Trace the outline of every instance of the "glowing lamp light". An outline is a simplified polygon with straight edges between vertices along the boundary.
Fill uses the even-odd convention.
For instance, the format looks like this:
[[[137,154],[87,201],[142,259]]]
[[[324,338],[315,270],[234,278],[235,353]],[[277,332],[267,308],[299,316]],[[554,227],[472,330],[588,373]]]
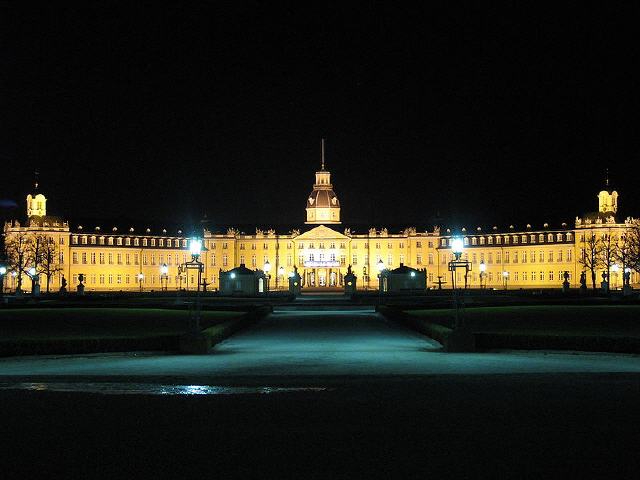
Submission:
[[[7,271],[7,270],[5,266],[0,266],[0,275],[5,275]]]
[[[288,276],[290,277],[288,278],[293,278],[295,274],[293,271],[291,272],[290,272]]]
[[[451,247],[452,251],[455,255],[459,257],[462,253],[463,249],[463,240],[460,238],[454,238],[451,243]]]
[[[236,275],[235,272],[233,272],[230,274],[230,278],[232,279],[235,279]]]
[[[139,281],[142,281],[144,277],[145,276],[141,273],[139,273],[137,277]]]
[[[28,274],[33,277],[34,276],[36,275],[36,269],[33,267],[32,267],[28,270]]]
[[[629,273],[631,272],[631,268],[629,267],[627,267],[624,269],[625,273]]]
[[[505,278],[509,276],[509,272],[507,271],[503,271],[503,277],[505,277]]]
[[[196,256],[200,256],[202,248],[202,241],[199,239],[195,238],[190,240],[190,251],[191,255]]]
[[[168,273],[168,267],[166,263],[161,266],[161,274],[163,275],[167,275]]]
[[[271,269],[271,265],[267,259],[263,267],[263,271],[268,274],[269,273]]]
[[[283,266],[280,266],[278,269],[278,273],[280,276],[284,275],[285,270]]]
[[[613,264],[615,265],[612,265],[611,269],[614,273],[618,273],[619,269],[619,266],[617,264]]]
[[[486,271],[486,265],[483,260],[480,264],[479,267],[481,273],[487,272]]]
[[[381,273],[384,269],[384,264],[382,260],[381,259],[377,262],[376,266],[379,273]]]
[[[413,277],[415,277],[415,273],[413,270],[411,273],[410,271],[410,276]]]

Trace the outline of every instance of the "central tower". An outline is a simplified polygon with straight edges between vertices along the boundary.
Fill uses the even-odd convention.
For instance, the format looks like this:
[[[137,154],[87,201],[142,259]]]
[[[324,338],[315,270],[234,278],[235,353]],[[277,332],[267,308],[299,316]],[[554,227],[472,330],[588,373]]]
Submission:
[[[307,200],[306,213],[307,211],[307,219],[306,224],[340,224],[340,205],[337,197],[333,190],[330,178],[330,172],[325,170],[324,145],[324,139],[322,139],[322,145],[321,168],[315,175],[316,180],[312,191]]]

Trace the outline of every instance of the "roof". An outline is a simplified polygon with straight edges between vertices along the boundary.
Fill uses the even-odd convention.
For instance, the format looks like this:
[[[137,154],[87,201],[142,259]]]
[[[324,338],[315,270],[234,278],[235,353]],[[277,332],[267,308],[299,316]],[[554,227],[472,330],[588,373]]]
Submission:
[[[307,200],[307,208],[313,208],[340,207],[340,204],[336,195],[333,190],[314,190],[310,194]]]

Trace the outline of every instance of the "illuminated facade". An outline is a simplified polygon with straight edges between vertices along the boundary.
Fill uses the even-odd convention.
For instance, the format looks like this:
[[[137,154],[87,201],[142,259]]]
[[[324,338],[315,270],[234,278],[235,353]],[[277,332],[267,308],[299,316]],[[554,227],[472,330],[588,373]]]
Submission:
[[[512,226],[503,231],[498,228],[452,231],[436,227],[429,231],[417,231],[413,226],[393,233],[386,229],[357,232],[341,227],[340,204],[331,184],[331,177],[323,161],[311,193],[306,200],[306,228],[279,234],[273,230],[256,230],[254,234],[245,234],[232,227],[222,234],[204,230],[202,260],[205,266],[204,278],[210,290],[219,288],[220,273],[241,265],[261,270],[267,261],[271,265],[271,288],[286,289],[288,275],[296,266],[305,288],[341,288],[349,264],[357,276],[359,288],[377,289],[378,265],[393,268],[403,265],[426,270],[428,288],[448,288],[451,284],[448,262],[452,259],[451,241],[454,236],[461,237],[464,243],[463,259],[471,261],[472,268],[466,279],[469,288],[560,288],[566,270],[572,288],[579,287],[580,273],[585,269],[580,262],[586,238],[608,234],[617,239],[624,233],[630,219],[620,223],[616,220],[618,193],[607,188],[598,193],[599,211],[584,218],[577,218],[573,226],[549,227],[516,229]],[[54,274],[50,276],[50,290],[58,291],[64,276],[70,291],[75,291],[80,274],[84,274],[86,291],[120,291],[194,289],[197,281],[196,273],[184,273],[179,267],[190,259],[188,237],[181,232],[140,230],[130,227],[123,229],[80,226],[71,227],[68,222],[47,215],[45,195],[38,193],[27,197],[27,221],[22,224],[18,221],[6,222],[4,229],[7,243],[21,235],[36,237],[55,245]],[[619,289],[623,284],[621,268],[611,270],[610,287]],[[17,273],[8,273],[4,288],[14,290],[17,284]],[[31,280],[25,273],[31,265],[26,264],[23,275],[23,290],[31,290]],[[640,280],[637,272],[632,272],[631,283],[637,287]],[[457,285],[464,284],[464,275],[458,272]],[[40,272],[40,283],[43,287],[46,280]],[[160,269],[166,264],[166,276]],[[602,272],[599,268],[598,283]]]

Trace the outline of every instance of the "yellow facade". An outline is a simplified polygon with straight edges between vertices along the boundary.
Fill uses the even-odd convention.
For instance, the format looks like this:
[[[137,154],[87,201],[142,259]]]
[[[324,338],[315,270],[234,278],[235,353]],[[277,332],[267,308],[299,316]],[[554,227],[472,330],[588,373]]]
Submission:
[[[506,230],[441,231],[438,227],[425,233],[409,227],[399,232],[371,229],[365,233],[354,233],[348,228],[336,229],[341,222],[339,204],[324,166],[317,174],[313,190],[307,202],[307,231],[297,230],[284,234],[269,230],[246,234],[230,229],[225,233],[203,232],[203,251],[200,259],[204,264],[204,278],[209,290],[219,289],[219,273],[243,264],[250,269],[262,269],[267,261],[271,267],[271,288],[284,289],[290,272],[296,267],[301,276],[303,288],[341,288],[349,265],[356,275],[359,288],[376,289],[379,263],[386,268],[395,268],[402,264],[419,269],[426,268],[428,288],[450,288],[452,280],[447,263],[452,259],[451,241],[454,236],[462,237],[464,244],[463,259],[470,260],[472,268],[465,281],[470,288],[560,288],[566,270],[572,287],[579,287],[580,273],[585,269],[580,263],[585,236],[609,234],[618,238],[629,225],[614,221],[617,205],[617,192],[600,191],[597,219],[577,219],[573,229],[563,224],[560,229],[527,227],[524,231]],[[21,234],[44,235],[57,245],[61,269],[51,280],[51,291],[58,291],[63,275],[71,292],[77,288],[80,274],[85,276],[86,291],[120,291],[196,289],[197,275],[192,269],[187,275],[178,268],[191,259],[187,237],[178,231],[174,236],[165,231],[159,232],[78,227],[72,230],[67,222],[46,216],[46,198],[40,194],[28,197],[28,221],[23,226],[15,220],[4,225],[6,240]],[[622,271],[611,273],[610,287],[622,288]],[[15,290],[18,274],[9,273],[5,282],[5,289]],[[31,280],[23,273],[23,290],[30,290]],[[638,286],[640,279],[637,272],[632,272],[632,284]],[[464,274],[458,272],[457,285],[465,284]],[[161,271],[163,264],[168,268],[166,277]],[[485,266],[485,275],[481,276],[480,264]],[[40,274],[40,285],[46,281]]]

